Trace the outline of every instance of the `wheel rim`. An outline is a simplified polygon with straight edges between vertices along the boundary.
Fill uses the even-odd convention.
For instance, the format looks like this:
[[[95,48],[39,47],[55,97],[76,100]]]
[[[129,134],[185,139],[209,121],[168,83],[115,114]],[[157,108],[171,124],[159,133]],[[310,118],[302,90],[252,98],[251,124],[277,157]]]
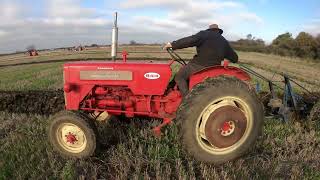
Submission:
[[[205,107],[201,113],[197,121],[196,132],[197,139],[198,143],[203,149],[212,154],[219,155],[227,154],[233,151],[243,144],[252,130],[253,122],[253,114],[247,103],[241,99],[237,97],[228,96],[215,100]]]
[[[70,123],[63,123],[57,128],[56,137],[58,142],[61,147],[65,150],[72,153],[78,153],[82,152],[85,148],[87,144],[87,140],[84,132],[81,128],[74,124]]]

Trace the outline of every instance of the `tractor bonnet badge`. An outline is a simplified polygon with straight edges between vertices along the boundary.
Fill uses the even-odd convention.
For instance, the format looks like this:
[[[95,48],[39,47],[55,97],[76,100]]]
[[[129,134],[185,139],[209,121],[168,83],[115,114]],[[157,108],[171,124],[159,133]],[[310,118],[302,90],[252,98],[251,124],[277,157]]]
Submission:
[[[149,73],[145,73],[144,76],[145,78],[150,79],[156,79],[160,78],[160,75],[158,73],[152,72],[147,72]]]

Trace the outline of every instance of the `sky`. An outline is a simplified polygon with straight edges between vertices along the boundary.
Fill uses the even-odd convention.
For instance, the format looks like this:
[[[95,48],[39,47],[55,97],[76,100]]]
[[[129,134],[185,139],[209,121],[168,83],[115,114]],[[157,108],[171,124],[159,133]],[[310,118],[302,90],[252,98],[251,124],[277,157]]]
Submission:
[[[119,43],[127,43],[132,40],[142,43],[163,43],[194,34],[201,30],[207,29],[209,24],[216,23],[224,30],[223,36],[229,40],[236,40],[246,37],[250,32],[254,37],[264,39],[268,44],[278,35],[289,31],[295,36],[302,31],[308,32],[314,35],[320,34],[320,0],[241,0],[226,1],[218,0],[0,0],[0,53],[6,53],[24,50],[32,44],[38,49],[97,44],[110,44],[113,14],[116,10],[119,14]]]

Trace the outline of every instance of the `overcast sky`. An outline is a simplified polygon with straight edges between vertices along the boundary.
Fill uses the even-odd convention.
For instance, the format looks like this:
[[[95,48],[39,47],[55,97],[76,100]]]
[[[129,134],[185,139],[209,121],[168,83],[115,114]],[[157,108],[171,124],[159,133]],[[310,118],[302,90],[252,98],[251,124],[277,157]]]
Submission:
[[[249,33],[256,37],[261,38],[269,42],[279,34],[289,31],[295,35],[302,30],[314,34],[320,33],[320,0],[303,1],[297,0],[251,0],[233,1],[199,0],[0,0],[0,54],[24,49],[33,43],[38,49],[91,44],[110,44],[111,39],[112,15],[114,11],[119,11],[119,43],[126,43],[131,40],[147,43],[172,41],[178,38],[196,33],[200,30],[207,28],[210,23],[218,23],[225,33],[223,35],[230,40],[236,40],[244,37]]]

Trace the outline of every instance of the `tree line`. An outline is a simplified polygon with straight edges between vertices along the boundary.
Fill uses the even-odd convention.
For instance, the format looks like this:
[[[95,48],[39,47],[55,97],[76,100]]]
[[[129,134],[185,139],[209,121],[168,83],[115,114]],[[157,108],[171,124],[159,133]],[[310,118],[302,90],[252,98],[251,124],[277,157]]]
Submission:
[[[273,40],[271,44],[267,45],[264,40],[255,38],[250,34],[247,35],[246,39],[239,39],[241,40],[231,42],[232,46],[237,50],[244,51],[257,52],[273,54],[284,56],[296,57],[320,60],[320,34],[315,37],[310,34],[305,32],[301,32],[294,38],[291,33],[287,32],[288,33],[281,34]]]

